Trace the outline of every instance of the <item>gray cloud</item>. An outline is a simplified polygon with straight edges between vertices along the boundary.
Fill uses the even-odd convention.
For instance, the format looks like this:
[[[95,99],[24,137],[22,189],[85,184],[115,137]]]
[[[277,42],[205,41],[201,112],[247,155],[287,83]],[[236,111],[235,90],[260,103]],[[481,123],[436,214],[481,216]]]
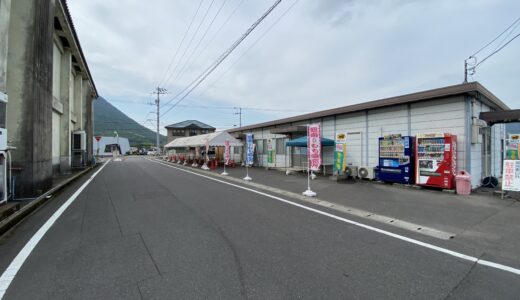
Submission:
[[[183,104],[204,103],[208,105],[241,106],[288,109],[318,110],[454,84],[462,82],[462,64],[464,59],[494,37],[515,19],[520,8],[520,3],[514,0],[498,2],[487,0],[476,2],[440,0],[436,1],[338,1],[301,1],[259,42],[235,64],[234,63],[260,36],[292,2],[284,1],[265,21]],[[129,1],[122,5],[113,1],[70,1],[72,13],[83,48],[99,91],[109,99],[148,102],[151,97],[149,93],[161,80],[196,8],[197,1]],[[165,85],[171,92],[167,99],[182,89],[216,59],[271,3],[261,1],[243,1],[237,12],[209,46],[198,53],[182,75],[172,77]],[[474,77],[512,107],[518,107],[516,87],[519,67],[515,62],[520,42],[514,41],[500,53],[485,63]],[[207,122],[233,123],[235,116],[229,114],[214,114],[184,108],[175,111],[165,119],[166,124],[184,118],[207,118]],[[228,0],[202,45],[212,37],[218,27],[238,4],[240,0]],[[114,104],[136,119],[142,119],[150,107]],[[284,113],[263,114],[248,111],[249,120],[279,117]]]

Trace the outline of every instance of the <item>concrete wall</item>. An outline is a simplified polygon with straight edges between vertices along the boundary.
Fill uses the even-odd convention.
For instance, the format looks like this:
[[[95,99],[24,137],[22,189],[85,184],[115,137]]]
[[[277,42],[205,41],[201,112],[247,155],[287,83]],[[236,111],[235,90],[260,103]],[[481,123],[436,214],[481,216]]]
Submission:
[[[12,146],[18,147],[13,153],[13,166],[17,169],[15,190],[19,197],[34,197],[52,186],[52,90],[53,46],[53,19],[55,1],[49,0],[41,1],[12,1],[11,6],[7,74],[7,90],[10,100],[7,106],[7,125]]]
[[[84,65],[65,13],[65,9],[58,0],[18,0],[10,2],[8,37],[6,79],[6,90],[9,95],[6,123],[9,135],[9,144],[17,149],[12,152],[13,164],[13,174],[16,178],[15,191],[17,197],[35,197],[51,187],[53,174],[70,172],[71,154],[71,134],[74,129],[87,131],[87,141],[91,144],[92,131],[91,106],[95,92]],[[4,14],[6,0],[0,0],[0,15]],[[2,26],[4,18],[0,22],[0,31],[5,30]],[[55,28],[56,23],[61,24],[61,28]],[[5,39],[4,34],[0,34],[0,38]],[[0,48],[0,65],[2,61]]]

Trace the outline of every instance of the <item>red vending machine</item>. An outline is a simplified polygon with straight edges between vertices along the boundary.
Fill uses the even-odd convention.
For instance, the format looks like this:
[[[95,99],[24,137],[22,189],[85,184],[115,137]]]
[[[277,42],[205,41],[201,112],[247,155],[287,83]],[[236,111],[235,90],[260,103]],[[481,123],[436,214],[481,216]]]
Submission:
[[[451,189],[455,188],[456,162],[456,136],[445,133],[435,133],[431,134],[417,134],[416,138],[416,184],[420,185]]]

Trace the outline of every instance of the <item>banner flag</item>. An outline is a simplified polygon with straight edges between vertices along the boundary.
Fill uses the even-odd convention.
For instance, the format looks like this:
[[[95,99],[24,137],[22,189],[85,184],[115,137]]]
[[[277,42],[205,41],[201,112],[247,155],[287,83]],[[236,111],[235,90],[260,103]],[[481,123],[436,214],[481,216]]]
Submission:
[[[308,148],[308,161],[310,170],[316,171],[319,170],[321,163],[321,139],[320,124],[312,124],[308,126],[308,140],[307,144]]]

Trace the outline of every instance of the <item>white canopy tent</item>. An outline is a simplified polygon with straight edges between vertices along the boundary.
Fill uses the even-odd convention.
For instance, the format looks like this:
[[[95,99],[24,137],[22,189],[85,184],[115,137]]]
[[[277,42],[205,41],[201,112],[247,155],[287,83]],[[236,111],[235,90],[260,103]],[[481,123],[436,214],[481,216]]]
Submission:
[[[181,148],[190,147],[205,146],[207,141],[210,147],[221,147],[225,146],[225,141],[228,140],[231,147],[240,146],[244,145],[240,141],[236,139],[227,132],[224,131],[206,134],[193,136],[188,137],[178,138],[169,143],[164,146],[166,148]]]
[[[241,147],[243,144],[225,131],[180,138],[178,138],[172,141],[164,146],[167,151],[168,155],[179,155],[179,161],[191,161],[204,157],[202,156],[206,142],[210,148],[215,149],[209,151],[209,159],[223,159],[224,148],[226,140],[229,140],[231,160],[237,162],[241,162],[240,150],[235,150],[234,147]],[[198,152],[201,147],[202,151]],[[200,157],[197,153],[200,153]]]

